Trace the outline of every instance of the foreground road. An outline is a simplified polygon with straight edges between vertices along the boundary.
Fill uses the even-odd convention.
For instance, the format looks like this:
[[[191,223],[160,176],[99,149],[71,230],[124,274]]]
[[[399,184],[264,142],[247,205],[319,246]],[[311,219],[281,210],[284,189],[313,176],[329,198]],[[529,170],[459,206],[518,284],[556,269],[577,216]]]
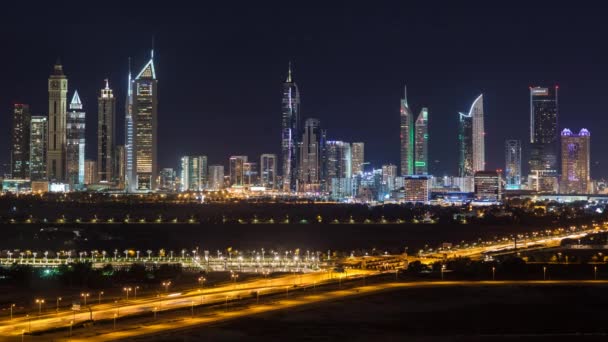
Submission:
[[[541,280],[537,281],[437,281],[401,283],[394,282],[363,286],[348,289],[323,292],[319,291],[309,295],[301,295],[294,298],[287,298],[275,301],[271,303],[256,304],[227,311],[220,309],[216,309],[203,315],[185,318],[175,318],[168,322],[156,323],[150,319],[151,322],[135,322],[129,325],[125,325],[114,331],[111,324],[106,328],[102,327],[78,331],[78,336],[73,336],[69,341],[114,341],[119,340],[126,341],[136,339],[145,340],[148,335],[164,334],[208,324],[212,324],[233,319],[280,310],[284,310],[296,307],[356,296],[362,296],[387,291],[411,288],[436,287],[471,287],[494,286],[565,286],[569,285],[600,286],[608,286],[608,281],[572,281]],[[64,331],[61,336],[57,336],[52,340],[63,341],[68,341]],[[37,338],[31,340],[43,340]]]
[[[325,282],[340,279],[374,274],[373,272],[352,269],[345,273],[337,273],[329,271],[288,275],[279,277],[231,283],[220,286],[177,293],[166,293],[158,297],[145,297],[123,303],[113,304],[92,305],[88,308],[80,311],[63,311],[57,314],[48,314],[40,316],[24,316],[10,320],[6,320],[0,323],[0,336],[19,335],[26,333],[46,330],[59,327],[68,327],[73,324],[86,321],[92,318],[96,320],[108,320],[131,315],[158,312],[180,308],[188,308],[203,304],[222,303],[246,296],[250,296],[254,291],[263,294],[282,292],[288,292],[290,287],[299,286],[311,286]]]

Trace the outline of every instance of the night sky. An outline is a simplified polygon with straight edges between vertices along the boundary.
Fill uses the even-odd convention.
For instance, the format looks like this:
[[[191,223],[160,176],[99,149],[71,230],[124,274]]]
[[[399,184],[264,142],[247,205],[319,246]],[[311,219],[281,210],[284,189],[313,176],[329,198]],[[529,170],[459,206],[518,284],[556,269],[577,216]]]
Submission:
[[[560,85],[560,128],[588,128],[592,135],[592,178],[600,178],[608,174],[607,134],[608,28],[603,7],[560,7],[554,2],[532,2],[523,7],[501,7],[488,0],[482,5],[465,2],[432,2],[392,1],[338,2],[284,1],[202,2],[191,6],[163,1],[165,8],[148,1],[141,8],[124,1],[120,4],[104,3],[65,3],[47,8],[28,2],[28,7],[2,4],[0,26],[1,112],[0,161],[8,163],[12,102],[30,103],[34,115],[47,115],[47,79],[58,56],[69,79],[69,98],[77,88],[87,112],[87,159],[96,159],[97,97],[106,76],[118,99],[118,142],[122,144],[128,56],[132,57],[135,74],[148,59],[153,35],[159,88],[159,167],[177,167],[181,154],[208,154],[210,164],[227,164],[230,155],[247,155],[256,161],[262,153],[280,153],[281,93],[289,60],[294,62],[294,76],[302,95],[302,118],[317,117],[331,139],[366,142],[366,159],[377,167],[389,162],[399,165],[399,100],[407,83],[409,104],[417,115],[422,106],[430,107],[429,123],[431,171],[436,175],[457,172],[457,111],[467,111],[478,93],[485,94],[486,154],[488,169],[504,168],[504,139],[522,139],[527,150],[529,135],[529,85]]]

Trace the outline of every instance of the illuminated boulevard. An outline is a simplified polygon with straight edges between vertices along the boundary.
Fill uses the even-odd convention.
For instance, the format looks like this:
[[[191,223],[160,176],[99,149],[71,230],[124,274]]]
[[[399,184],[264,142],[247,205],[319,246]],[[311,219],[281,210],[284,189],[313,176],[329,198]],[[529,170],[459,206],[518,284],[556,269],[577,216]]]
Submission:
[[[192,328],[238,318],[301,306],[394,290],[414,288],[511,286],[556,286],[563,285],[608,286],[608,280],[549,280],[465,281],[429,281],[407,282],[389,281],[365,286],[365,276],[373,276],[371,272],[348,270],[348,273],[334,273],[322,272],[292,275],[271,279],[259,279],[238,284],[229,284],[200,291],[196,290],[181,294],[169,292],[160,298],[144,298],[133,300],[119,307],[105,304],[91,306],[94,320],[106,322],[98,326],[81,329],[68,330],[74,319],[79,322],[89,319],[90,312],[75,313],[70,312],[34,317],[31,321],[27,318],[15,318],[12,322],[7,320],[0,325],[0,334],[14,336],[16,340],[23,338],[29,329],[34,332],[64,327],[62,331],[51,333],[53,340],[62,341],[106,341],[125,340]],[[316,285],[327,281],[331,277],[333,282],[356,279],[360,280],[343,289],[329,289],[317,288]],[[157,321],[156,316],[160,311],[182,308],[183,312],[180,316],[162,316],[162,320]],[[254,301],[256,292],[262,295],[275,294],[283,294],[270,300]],[[203,314],[194,311],[201,304],[216,304]],[[299,288],[307,287],[309,291],[293,296],[289,291],[296,288],[294,284]],[[26,340],[41,341],[52,337],[47,335],[37,336],[25,336]],[[146,315],[126,322],[121,322],[122,316],[135,314]],[[240,297],[251,300],[247,303],[233,306],[232,301]],[[192,314],[186,310],[192,308]]]

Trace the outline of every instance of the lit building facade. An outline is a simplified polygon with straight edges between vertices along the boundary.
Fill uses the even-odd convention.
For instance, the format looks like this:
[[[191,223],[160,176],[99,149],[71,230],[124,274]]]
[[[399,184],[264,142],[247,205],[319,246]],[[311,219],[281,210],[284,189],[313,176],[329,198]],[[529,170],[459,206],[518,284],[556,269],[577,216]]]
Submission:
[[[388,192],[392,191],[396,189],[395,184],[395,180],[398,175],[397,174],[397,166],[392,164],[382,165],[382,183],[385,188],[386,191]]]
[[[125,155],[125,191],[129,192],[134,191],[136,183],[135,181],[134,166],[134,135],[133,110],[133,90],[131,68],[130,57],[129,60],[129,66],[127,90],[127,96],[125,102],[125,126],[124,133],[125,141],[124,139]]]
[[[13,179],[25,179],[30,177],[30,136],[31,116],[29,104],[15,104],[13,110],[12,134],[11,149],[11,173]]]
[[[331,197],[335,199],[340,199],[352,196],[352,184],[351,180],[352,176],[352,156],[351,147],[349,143],[341,141],[326,141],[326,148],[327,157],[326,166],[326,183],[329,187]]]
[[[484,120],[483,95],[479,95],[473,103],[468,113],[459,113],[459,132],[458,136],[459,142],[459,177],[473,177],[475,172],[484,170],[485,166],[485,141]]]
[[[101,94],[98,98],[98,119],[97,136],[98,140],[97,149],[98,151],[97,156],[98,182],[103,183],[110,183],[115,181],[114,176],[115,166],[114,168],[115,156],[115,122],[116,100],[110,87],[107,78],[105,81],[105,88],[101,90]]]
[[[560,192],[564,194],[588,194],[590,190],[590,132],[586,129],[581,129],[579,134],[575,134],[566,128],[561,133],[562,172],[560,186]]]
[[[207,166],[207,156],[185,156],[181,158],[181,175],[180,179],[181,185],[181,191],[201,191],[207,187],[207,177],[208,173]]]
[[[292,77],[291,63],[290,63],[286,81],[283,84],[282,109],[282,151],[281,155],[282,159],[283,191],[290,192],[297,190],[297,154],[298,140],[300,136],[300,97],[298,88]]]
[[[124,145],[116,145],[114,157],[114,176],[117,188],[120,189],[124,189],[126,180],[126,149]]]
[[[414,174],[419,175],[424,175],[428,174],[428,108],[422,108],[422,109],[417,118],[415,124],[415,150],[414,155],[415,159],[414,164]]]
[[[31,116],[30,133],[30,150],[29,154],[30,160],[29,164],[30,172],[29,178],[33,181],[46,180],[46,169],[47,143],[48,121],[46,116]]]
[[[318,192],[320,188],[320,176],[321,160],[320,156],[321,150],[321,137],[320,120],[311,118],[305,121],[304,131],[299,150],[300,154],[298,172],[298,191],[303,192]]]
[[[351,168],[353,175],[359,174],[363,173],[364,169],[365,159],[364,149],[365,145],[363,142],[353,142],[351,146],[352,148],[352,164]]]
[[[97,162],[93,160],[85,160],[85,182],[84,180],[85,185],[89,185],[97,183],[97,175],[98,177],[97,168]]]
[[[260,169],[261,185],[269,189],[275,189],[277,186],[277,177],[276,173],[277,167],[277,156],[274,154],[262,154],[260,158]],[[222,168],[222,178],[223,176],[223,166]]]
[[[514,190],[521,189],[521,177],[522,173],[521,168],[521,142],[518,140],[506,140],[505,145],[505,177],[506,183],[505,188],[508,190]]]
[[[430,200],[431,177],[423,175],[414,175],[410,176],[403,176],[404,188],[404,201],[414,203],[428,203]]]
[[[176,185],[176,174],[173,168],[163,168],[160,172],[160,180],[159,189],[163,191],[167,191],[171,192],[175,191]]]
[[[232,186],[243,186],[245,179],[245,172],[244,165],[248,160],[247,156],[231,156],[229,162],[229,168],[230,182]]]
[[[535,87],[530,87],[530,139],[531,145],[529,166],[530,164],[530,173],[541,177],[545,176],[554,177],[558,174],[558,146],[559,142],[558,119],[559,114],[558,97],[558,86],[553,88]]]
[[[82,188],[84,184],[85,139],[85,135],[86,115],[83,109],[83,105],[77,91],[75,91],[69,106],[69,110],[67,114],[66,132],[67,136],[66,159],[67,178],[66,180],[70,187],[77,190]]]
[[[47,178],[51,181],[63,182],[66,176],[65,168],[66,166],[66,147],[67,101],[68,81],[63,71],[62,65],[57,62],[54,67],[54,70],[48,81],[49,104],[47,158]]]
[[[243,165],[243,174],[244,176],[243,185],[251,186],[256,185],[259,183],[258,165],[254,162],[245,162]]]
[[[220,190],[224,188],[224,166],[222,165],[210,165],[209,168],[209,189],[212,190]]]
[[[500,201],[502,196],[501,177],[499,173],[495,171],[477,171],[474,176],[474,190],[476,199],[482,201],[492,202],[496,202]]]
[[[132,101],[133,141],[133,171],[134,175],[130,185],[132,191],[146,192],[155,190],[157,179],[157,127],[158,105],[158,81],[155,72],[153,50],[152,50],[150,59],[140,72],[131,83]]]
[[[407,99],[407,88],[404,88],[404,96],[401,100],[400,107],[400,151],[401,175],[409,175],[413,174],[414,168],[414,131],[413,112],[410,110]]]

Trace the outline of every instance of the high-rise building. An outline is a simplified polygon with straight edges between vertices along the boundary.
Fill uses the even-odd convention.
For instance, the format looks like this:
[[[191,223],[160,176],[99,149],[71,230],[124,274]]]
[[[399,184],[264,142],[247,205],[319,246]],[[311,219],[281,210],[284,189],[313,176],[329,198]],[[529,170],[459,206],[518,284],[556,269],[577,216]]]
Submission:
[[[303,192],[320,192],[320,173],[321,161],[320,157],[321,149],[321,139],[320,120],[310,118],[305,121],[304,131],[299,150],[300,154],[298,166],[298,171],[299,175],[298,180],[298,191]]]
[[[397,174],[397,166],[392,164],[382,165],[382,183],[386,189],[387,193],[388,192],[395,190],[395,180],[398,175]]]
[[[181,158],[181,191],[201,191],[207,187],[207,156],[185,156]]]
[[[84,184],[85,139],[85,135],[86,115],[83,109],[83,105],[77,91],[75,91],[69,106],[69,110],[67,114],[66,133],[67,137],[66,156],[67,181],[73,189],[81,189]]]
[[[282,108],[282,156],[283,191],[289,192],[296,191],[297,177],[297,152],[298,140],[300,136],[300,97],[298,88],[292,77],[291,63],[290,62],[287,78],[283,85]]]
[[[46,116],[31,116],[30,135],[30,153],[29,151],[30,160],[29,164],[30,168],[30,180],[35,181],[46,180],[46,167],[48,123]]]
[[[126,171],[126,150],[124,145],[116,145],[114,157],[114,170],[115,180],[118,189],[125,189]]]
[[[260,169],[261,185],[269,189],[274,189],[277,187],[276,180],[277,156],[274,154],[262,154],[260,160]],[[222,172],[223,174],[223,167]]]
[[[427,176],[423,175],[413,175],[409,176],[404,176],[404,190],[405,194],[404,199],[405,202],[418,203],[428,203],[430,200],[431,178]]]
[[[129,192],[134,191],[136,186],[134,170],[134,128],[132,111],[133,109],[133,90],[130,57],[129,59],[129,69],[128,76],[127,95],[125,103],[125,143],[125,191]]]
[[[505,188],[508,190],[515,190],[521,188],[521,143],[519,140],[506,140],[505,145],[505,175],[506,183]]]
[[[474,176],[474,190],[476,199],[482,201],[496,202],[501,200],[502,193],[501,184],[501,177],[499,173],[495,171],[477,171]]]
[[[485,141],[484,122],[483,95],[479,95],[472,105],[468,113],[459,113],[459,155],[460,159],[459,166],[459,173],[460,177],[473,177],[476,172],[485,170]]]
[[[98,177],[97,168],[97,162],[93,160],[85,160],[85,182],[84,180],[85,185],[89,185],[97,183],[97,175]]]
[[[231,185],[236,186],[240,186],[244,185],[244,180],[245,176],[244,169],[244,164],[247,163],[247,156],[231,156],[229,162],[229,169],[230,181]]]
[[[68,81],[65,75],[61,64],[57,62],[54,67],[54,71],[50,76],[48,82],[49,104],[48,134],[47,155],[47,176],[50,181],[64,181],[66,174],[65,170],[66,164],[66,145],[67,101]]]
[[[258,167],[257,163],[253,162],[245,162],[243,165],[243,185],[251,186],[256,185],[259,183]]]
[[[353,175],[359,174],[363,173],[365,160],[364,157],[364,142],[353,142],[351,146],[352,148],[352,164],[351,168]]]
[[[561,132],[562,170],[560,188],[560,192],[566,194],[574,193],[575,194],[587,194],[590,190],[590,132],[586,129],[581,129],[578,135],[573,133],[567,128]]]
[[[351,147],[349,143],[341,141],[326,141],[326,148],[327,157],[326,164],[326,183],[329,187],[332,198],[337,199],[350,196],[352,193],[352,184],[351,180],[352,174],[352,156]]]
[[[176,174],[173,168],[163,168],[160,172],[160,180],[159,189],[164,191],[168,191],[172,192],[175,191],[175,182]]]
[[[530,173],[539,177],[548,176],[556,176],[558,172],[558,140],[559,136],[558,127],[558,86],[553,88],[533,87],[530,88],[530,140],[531,144],[530,159]]]
[[[209,168],[209,189],[214,190],[220,190],[225,187],[224,186],[224,166],[222,165],[210,165]]]
[[[157,142],[158,82],[155,71],[154,62],[154,51],[152,50],[150,59],[131,83],[132,91],[133,147],[133,168],[134,176],[130,184],[133,191],[153,191],[156,189],[157,175]]]
[[[414,173],[417,175],[424,175],[428,174],[428,108],[422,108],[422,109],[417,118],[415,124],[415,132]]]
[[[12,178],[17,179],[25,179],[30,177],[30,133],[31,117],[29,105],[25,104],[15,104],[13,111],[12,139],[11,158],[11,170]]]
[[[101,94],[98,98],[98,117],[97,138],[98,138],[97,155],[98,181],[104,183],[114,182],[114,163],[115,159],[114,155],[115,151],[115,122],[116,100],[113,95],[113,92],[109,85],[107,78],[105,81],[105,88],[101,90]]]
[[[414,171],[414,131],[413,112],[410,110],[407,99],[407,90],[404,86],[404,96],[401,100],[400,111],[400,149],[401,171],[401,175],[411,175]]]

